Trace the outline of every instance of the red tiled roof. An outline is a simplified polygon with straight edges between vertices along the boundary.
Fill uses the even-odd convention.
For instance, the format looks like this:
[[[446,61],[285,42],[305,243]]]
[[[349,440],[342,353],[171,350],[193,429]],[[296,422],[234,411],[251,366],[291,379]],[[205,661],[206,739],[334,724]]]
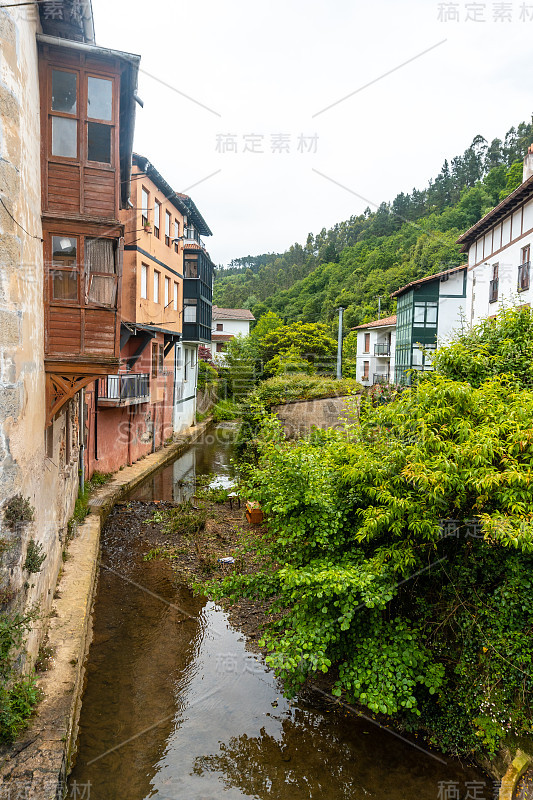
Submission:
[[[212,318],[215,320],[244,320],[255,321],[255,318],[249,310],[245,309],[220,308],[216,306],[213,306],[212,311]]]
[[[467,264],[451,269],[442,271],[438,273],[413,281],[402,287],[391,294],[391,297],[395,297],[412,287],[418,285],[428,282],[441,277],[445,275],[451,275],[463,270],[467,269]]]
[[[532,175],[503,200],[463,234],[457,239],[457,243],[463,245],[461,252],[465,252],[468,248],[471,242],[484,230],[494,224],[533,193],[533,175]]]
[[[351,330],[357,330],[369,328],[381,327],[395,325],[397,319],[396,315],[395,315],[366,323],[355,327]]]

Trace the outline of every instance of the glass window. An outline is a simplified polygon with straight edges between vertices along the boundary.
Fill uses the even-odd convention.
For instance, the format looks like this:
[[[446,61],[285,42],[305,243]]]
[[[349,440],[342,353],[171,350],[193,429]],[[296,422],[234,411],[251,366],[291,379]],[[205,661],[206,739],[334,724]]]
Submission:
[[[173,307],[176,312],[178,309],[178,283],[174,282],[173,304]]]
[[[87,122],[88,132],[88,160],[104,163],[111,163],[111,135],[112,129],[110,126],[99,123],[91,122]]]
[[[51,273],[52,277],[53,299],[58,300],[66,300],[76,302],[78,299],[78,273],[74,270],[53,270]]]
[[[77,239],[65,236],[52,236],[52,262],[53,266],[75,266],[77,262]]]
[[[148,271],[148,266],[142,263],[141,268],[141,299],[147,299]]]
[[[149,197],[149,193],[143,186],[142,191],[142,198],[141,202],[142,206],[142,222],[143,226],[148,224],[148,215]]]
[[[158,271],[154,271],[154,291],[153,300],[155,303],[159,303],[160,280],[160,274]]]
[[[88,302],[106,306],[116,306],[117,284],[114,243],[111,239],[97,238],[86,238],[85,245],[86,293]]]
[[[426,323],[429,325],[435,325],[437,322],[437,305],[428,305],[426,311]]]
[[[112,121],[112,102],[113,84],[111,80],[92,77],[88,77],[88,90],[87,115],[89,118]]]
[[[156,199],[154,207],[154,231],[156,236],[159,237],[160,221],[160,213],[161,205]]]
[[[53,111],[58,111],[64,113],[73,114],[77,114],[77,74],[73,73],[56,70],[52,70],[52,102],[51,106]]]
[[[425,320],[424,321],[425,311],[425,304],[415,304],[414,315],[414,324],[419,324],[423,325]]]
[[[412,363],[414,367],[418,367],[423,365],[423,352],[419,347],[415,346],[412,352]]]
[[[78,149],[77,146],[77,120],[68,118],[54,116],[52,119],[52,155],[69,158],[77,158]]]
[[[184,322],[190,322],[195,323],[197,318],[196,315],[197,308],[196,310],[197,299],[186,299],[184,307]]]
[[[166,309],[170,303],[170,278],[166,277],[165,276],[164,293],[164,303]]]

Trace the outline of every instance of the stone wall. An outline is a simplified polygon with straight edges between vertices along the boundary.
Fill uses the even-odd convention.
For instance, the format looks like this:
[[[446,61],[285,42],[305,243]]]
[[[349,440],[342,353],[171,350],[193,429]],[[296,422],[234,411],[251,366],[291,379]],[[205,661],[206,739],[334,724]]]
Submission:
[[[41,609],[42,624],[35,627],[26,646],[31,656],[36,655],[42,636],[45,616],[49,611],[61,563],[66,524],[72,513],[77,492],[78,470],[77,402],[72,402],[59,416],[45,439],[44,317],[43,308],[43,253],[41,235],[40,128],[38,70],[36,34],[40,29],[37,6],[0,9],[0,197],[5,206],[0,203],[0,591],[0,613],[37,606]],[[7,527],[4,516],[9,501],[18,494],[27,499],[34,509],[34,521]],[[39,573],[30,573],[24,566],[30,539],[41,545],[46,558]]]
[[[313,426],[323,429],[343,427],[346,418],[353,421],[357,400],[350,396],[348,397],[335,397],[295,402],[273,407],[273,411],[284,425],[285,435],[289,438],[297,438],[307,435]]]

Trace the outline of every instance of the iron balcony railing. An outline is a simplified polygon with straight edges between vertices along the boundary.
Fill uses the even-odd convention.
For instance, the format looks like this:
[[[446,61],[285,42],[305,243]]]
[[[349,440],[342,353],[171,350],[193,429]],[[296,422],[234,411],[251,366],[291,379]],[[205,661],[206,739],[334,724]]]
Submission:
[[[133,373],[129,374],[109,375],[99,379],[98,386],[98,402],[107,405],[117,406],[120,405],[131,405],[149,402],[150,398],[150,377],[148,373]]]
[[[518,267],[518,291],[524,291],[529,289],[530,283],[530,263],[529,261],[522,264]]]
[[[390,345],[387,343],[379,343],[374,345],[374,356],[390,356]]]
[[[389,375],[385,374],[378,373],[373,375],[373,384],[387,384],[391,381]]]
[[[497,278],[490,281],[489,290],[489,303],[495,303],[498,299],[498,286],[499,282]]]
[[[203,241],[197,231],[192,228],[184,228],[184,243],[188,243],[195,241],[199,244],[200,247],[205,248],[205,245]]]

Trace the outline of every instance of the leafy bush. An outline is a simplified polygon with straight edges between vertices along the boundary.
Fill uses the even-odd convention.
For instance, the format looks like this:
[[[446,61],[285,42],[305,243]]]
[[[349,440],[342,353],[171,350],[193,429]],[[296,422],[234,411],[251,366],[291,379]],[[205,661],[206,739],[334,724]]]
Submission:
[[[236,419],[240,413],[240,408],[238,404],[229,399],[227,400],[220,400],[213,408],[211,412],[213,419],[216,423],[223,421],[230,421]]]
[[[42,545],[31,539],[28,544],[24,568],[27,571],[31,574],[36,574],[40,572],[43,563],[46,558],[46,554],[43,550]]]
[[[27,676],[21,676],[15,668],[15,662],[21,650],[25,634],[30,628],[36,617],[36,610],[25,614],[18,613],[0,616],[0,742],[11,743],[25,726],[35,706],[40,699],[40,695],[35,685],[35,679],[33,675]]]
[[[517,387],[533,387],[533,312],[530,307],[500,309],[495,319],[487,319],[472,328],[461,331],[449,345],[437,350],[434,360],[435,368],[442,374],[457,381],[468,381],[471,385],[479,387],[488,377],[504,374]]]
[[[218,384],[218,379],[219,375],[217,369],[205,360],[198,360],[198,382],[197,387],[199,391],[204,391],[207,387],[216,389]]]
[[[4,519],[8,527],[13,529],[18,525],[24,525],[34,520],[34,509],[28,499],[19,494],[9,500],[5,507],[4,514]]]
[[[375,406],[363,396],[359,424],[346,431],[328,431],[296,443],[284,441],[280,425],[258,401],[253,409],[261,431],[255,437],[258,466],[248,466],[244,495],[259,501],[266,517],[267,531],[254,543],[242,544],[256,559],[256,572],[236,573],[202,587],[213,596],[268,598],[273,614],[265,635],[268,659],[291,694],[315,674],[338,667],[334,693],[393,717],[407,729],[427,731],[434,743],[451,752],[494,751],[508,733],[523,734],[531,730],[533,678],[533,627],[530,610],[533,603],[533,496],[530,487],[533,452],[533,391],[517,389],[511,380],[496,377],[475,387],[434,374],[385,405]]]

